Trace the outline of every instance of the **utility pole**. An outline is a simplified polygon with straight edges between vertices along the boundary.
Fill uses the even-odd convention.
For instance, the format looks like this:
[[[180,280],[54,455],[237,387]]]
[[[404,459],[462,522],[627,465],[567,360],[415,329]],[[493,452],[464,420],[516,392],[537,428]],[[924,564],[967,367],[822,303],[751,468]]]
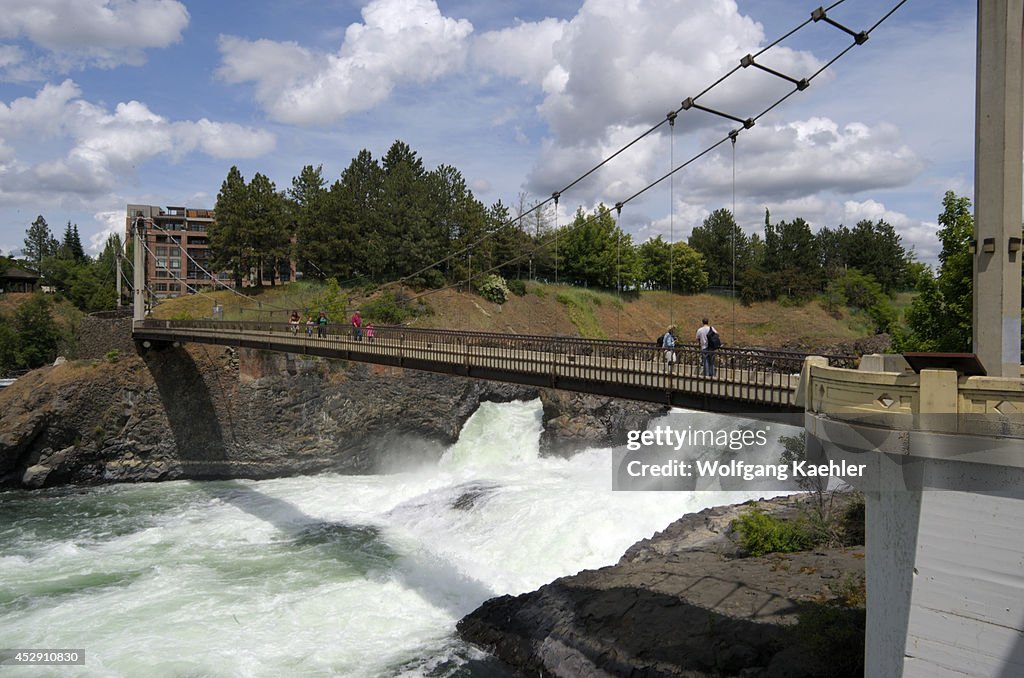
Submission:
[[[1022,163],[1024,148],[1024,88],[1022,84],[1022,28],[1024,24],[1024,0],[978,0],[977,74],[976,79],[975,230],[972,248],[974,278],[973,283],[973,347],[988,375],[1015,378],[1020,378],[1021,317]]]

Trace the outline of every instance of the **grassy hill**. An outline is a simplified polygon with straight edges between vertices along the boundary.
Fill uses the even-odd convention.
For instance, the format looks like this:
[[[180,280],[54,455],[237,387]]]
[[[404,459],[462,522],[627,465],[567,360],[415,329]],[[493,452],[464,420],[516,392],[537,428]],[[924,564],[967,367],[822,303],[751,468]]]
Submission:
[[[707,294],[685,296],[663,292],[642,292],[637,298],[567,286],[528,282],[524,296],[513,296],[503,305],[494,304],[477,295],[449,289],[422,294],[415,299],[429,307],[428,313],[407,320],[413,326],[548,335],[577,335],[586,337],[653,341],[672,323],[678,324],[680,337],[687,341],[706,315],[716,327],[727,345],[782,347],[831,345],[861,339],[869,335],[868,323],[858,315],[843,311],[833,316],[815,301],[799,306],[769,302],[746,307],[726,296]],[[329,303],[325,286],[302,280],[285,286],[260,290],[245,289],[244,294],[226,290],[162,301],[152,312],[156,318],[212,318],[214,304],[221,305],[224,319],[241,319],[286,321],[291,308],[314,313]],[[350,313],[380,294],[358,289],[343,289],[333,307]],[[340,311],[328,314],[337,322]]]

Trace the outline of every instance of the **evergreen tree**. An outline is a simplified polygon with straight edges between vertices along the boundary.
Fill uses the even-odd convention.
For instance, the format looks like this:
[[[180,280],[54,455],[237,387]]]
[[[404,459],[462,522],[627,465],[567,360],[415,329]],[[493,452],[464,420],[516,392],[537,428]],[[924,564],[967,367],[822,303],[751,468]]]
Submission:
[[[891,295],[903,287],[907,279],[909,257],[902,245],[901,238],[892,226],[882,219],[874,223],[869,220],[861,220],[848,234],[845,256],[847,264],[873,276],[882,287],[884,292]]]
[[[214,269],[232,271],[236,288],[241,288],[243,279],[251,265],[252,253],[249,245],[251,240],[247,232],[248,224],[248,193],[245,180],[236,166],[232,166],[219,191],[215,207],[216,220],[209,226],[208,233],[210,248],[210,262]]]
[[[820,264],[826,280],[833,280],[841,275],[848,265],[847,255],[849,247],[850,231],[845,226],[841,225],[834,229],[822,227],[816,235],[817,247],[820,257]]]
[[[389,268],[389,247],[401,245],[389,240],[389,234],[382,225],[382,208],[384,197],[384,173],[378,162],[364,148],[342,173],[341,178],[332,185],[328,197],[328,208],[322,245],[309,251],[320,252],[320,267],[324,274],[346,279],[365,276],[378,280],[387,279],[393,273]]]
[[[41,271],[43,258],[57,254],[59,244],[52,234],[44,217],[39,215],[27,230],[23,250],[23,256],[32,264],[36,271]]]
[[[41,293],[36,293],[27,302],[20,304],[14,313],[14,327],[18,337],[18,345],[15,350],[15,360],[18,367],[33,369],[53,361],[56,357],[58,343],[61,335],[53,318],[52,304],[49,298]]]
[[[737,273],[747,268],[750,264],[749,239],[735,221],[731,212],[726,209],[718,209],[706,218],[701,226],[695,227],[688,240],[690,246],[702,254],[710,284],[717,286],[731,286],[733,279],[734,264]]]
[[[330,240],[328,230],[328,193],[325,180],[322,175],[322,166],[305,165],[299,175],[292,179],[292,185],[288,192],[289,206],[296,233],[296,256],[300,270],[307,276],[314,275],[321,278],[322,264],[328,257]]]
[[[383,240],[381,244],[385,259],[385,269],[390,277],[406,277],[443,257],[447,253],[446,242],[443,232],[431,222],[432,207],[429,203],[429,191],[427,177],[421,160],[408,145],[396,140],[382,159],[384,177],[380,215]]]
[[[290,246],[290,230],[285,218],[286,214],[284,196],[278,193],[274,184],[269,178],[260,173],[256,173],[247,188],[246,217],[244,224],[244,232],[253,258],[251,264],[253,270],[252,279],[256,286],[262,286],[264,278],[268,280],[274,285],[277,272],[282,263],[287,264]]]
[[[68,220],[59,251],[59,255],[63,258],[78,261],[84,261],[86,257],[80,238],[78,231],[77,225]]]

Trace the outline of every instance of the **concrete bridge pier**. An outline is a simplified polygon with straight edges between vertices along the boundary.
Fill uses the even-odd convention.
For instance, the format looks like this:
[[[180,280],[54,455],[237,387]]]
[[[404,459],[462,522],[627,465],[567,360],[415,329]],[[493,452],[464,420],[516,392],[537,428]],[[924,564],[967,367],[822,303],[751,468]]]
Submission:
[[[950,370],[887,371],[880,360],[861,363],[880,371],[829,368],[812,358],[805,367],[805,421],[809,451],[832,461],[865,465],[864,477],[849,480],[865,493],[867,600],[865,676],[983,676],[1004,677],[1024,675],[1024,539],[1019,526],[1024,523],[1024,378],[959,377]]]

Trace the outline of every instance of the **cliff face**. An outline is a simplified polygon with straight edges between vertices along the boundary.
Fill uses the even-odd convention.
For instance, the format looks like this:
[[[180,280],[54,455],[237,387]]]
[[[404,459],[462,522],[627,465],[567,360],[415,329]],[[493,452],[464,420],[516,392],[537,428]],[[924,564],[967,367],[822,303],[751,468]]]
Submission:
[[[197,346],[153,349],[139,355],[71,362],[31,372],[0,393],[0,485],[38,487],[67,483],[87,484],[191,478],[257,478],[334,471],[352,473],[384,472],[408,464],[437,459],[482,401],[545,398],[545,419],[582,422],[544,437],[544,449],[562,449],[566,437],[575,445],[612,443],[625,434],[614,426],[626,420],[643,423],[661,408],[600,398],[566,400],[532,388],[354,363],[339,363],[288,355]]]

